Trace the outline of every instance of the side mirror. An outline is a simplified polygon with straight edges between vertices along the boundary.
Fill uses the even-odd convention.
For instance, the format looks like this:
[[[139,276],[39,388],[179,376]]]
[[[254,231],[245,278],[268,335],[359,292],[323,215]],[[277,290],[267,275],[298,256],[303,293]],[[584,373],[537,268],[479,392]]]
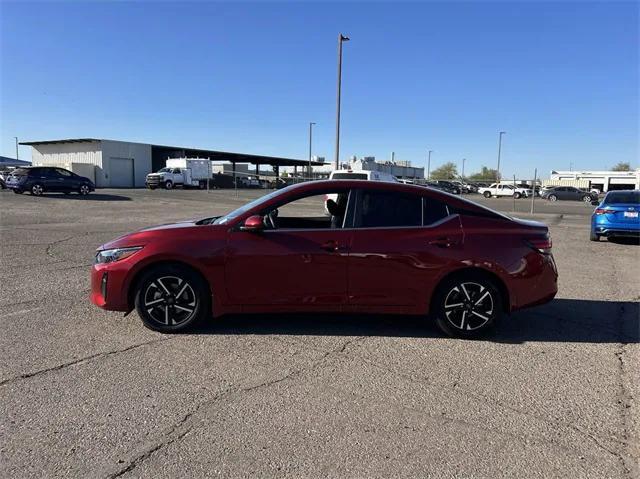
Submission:
[[[252,215],[246,219],[244,223],[240,228],[241,231],[250,232],[259,232],[264,229],[264,225],[262,216],[258,215]]]
[[[597,206],[599,205],[599,201],[595,200],[593,200],[592,202],[591,200],[591,205],[593,206]]]

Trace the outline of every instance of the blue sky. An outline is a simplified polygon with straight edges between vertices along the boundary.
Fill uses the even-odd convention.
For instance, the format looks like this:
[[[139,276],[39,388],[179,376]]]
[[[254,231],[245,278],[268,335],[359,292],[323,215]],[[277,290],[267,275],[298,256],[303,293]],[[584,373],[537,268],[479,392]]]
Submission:
[[[1,2],[1,155],[15,157],[14,135],[22,140],[97,137],[306,158],[308,122],[315,120],[314,153],[333,160],[335,119],[336,41],[339,31],[353,39],[344,45],[341,157],[373,155],[382,160],[391,156],[425,165],[427,149],[433,149],[432,166],[467,158],[466,174],[496,163],[498,131],[505,130],[502,174],[531,177],[536,166],[545,178],[551,169],[603,169],[623,160],[639,167],[638,3],[540,2],[306,3],[203,3],[119,3],[103,2],[33,3]],[[30,158],[30,148],[21,146],[21,158]]]

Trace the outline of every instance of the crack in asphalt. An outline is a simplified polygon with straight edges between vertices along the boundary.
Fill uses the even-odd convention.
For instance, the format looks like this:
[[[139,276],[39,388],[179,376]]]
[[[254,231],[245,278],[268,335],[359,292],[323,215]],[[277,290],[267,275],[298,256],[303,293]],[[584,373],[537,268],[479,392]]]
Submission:
[[[325,351],[323,355],[308,366],[290,371],[281,377],[264,381],[256,385],[244,387],[227,388],[206,401],[202,402],[186,414],[166,432],[162,434],[165,439],[149,447],[128,461],[127,465],[117,471],[106,475],[107,479],[114,479],[132,471],[156,452],[180,440],[196,428],[198,424],[189,425],[192,419],[203,409],[228,396],[250,392],[275,385],[315,370],[319,367],[331,356],[345,353],[346,349],[351,345],[366,339],[366,336],[358,336],[343,343],[340,347]]]
[[[92,360],[126,352],[140,348],[149,345],[171,340],[176,338],[176,336],[171,336],[132,345],[125,348],[98,353],[71,361],[60,364],[55,366],[16,376],[0,381],[0,387],[6,386],[7,384],[41,375],[49,372],[58,371],[74,365],[86,363]]]

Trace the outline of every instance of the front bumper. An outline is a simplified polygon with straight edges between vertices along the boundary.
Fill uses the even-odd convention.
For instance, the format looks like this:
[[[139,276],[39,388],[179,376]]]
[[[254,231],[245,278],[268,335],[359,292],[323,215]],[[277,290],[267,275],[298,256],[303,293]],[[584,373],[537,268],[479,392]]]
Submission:
[[[91,282],[90,299],[93,304],[103,309],[113,311],[128,311],[130,308],[126,289],[125,288],[125,280],[127,276],[128,269],[118,268],[118,262],[113,263],[99,264],[94,264],[91,269]]]

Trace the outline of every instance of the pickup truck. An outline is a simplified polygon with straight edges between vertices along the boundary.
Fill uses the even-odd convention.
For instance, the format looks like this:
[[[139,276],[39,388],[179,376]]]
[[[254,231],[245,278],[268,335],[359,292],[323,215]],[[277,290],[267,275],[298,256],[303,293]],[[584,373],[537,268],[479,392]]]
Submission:
[[[482,194],[485,198],[489,198],[493,196],[497,197],[501,197],[505,196],[518,198],[531,196],[533,193],[532,189],[528,188],[514,187],[513,185],[505,184],[498,184],[494,183],[487,187],[478,189],[478,193]]]
[[[146,176],[146,186],[150,189],[162,188],[171,189],[176,186],[189,187],[194,187],[202,189],[206,188],[207,183],[210,178],[210,171],[209,160],[205,159],[201,159],[179,158],[180,159],[167,159],[166,166],[155,173],[151,173]]]

